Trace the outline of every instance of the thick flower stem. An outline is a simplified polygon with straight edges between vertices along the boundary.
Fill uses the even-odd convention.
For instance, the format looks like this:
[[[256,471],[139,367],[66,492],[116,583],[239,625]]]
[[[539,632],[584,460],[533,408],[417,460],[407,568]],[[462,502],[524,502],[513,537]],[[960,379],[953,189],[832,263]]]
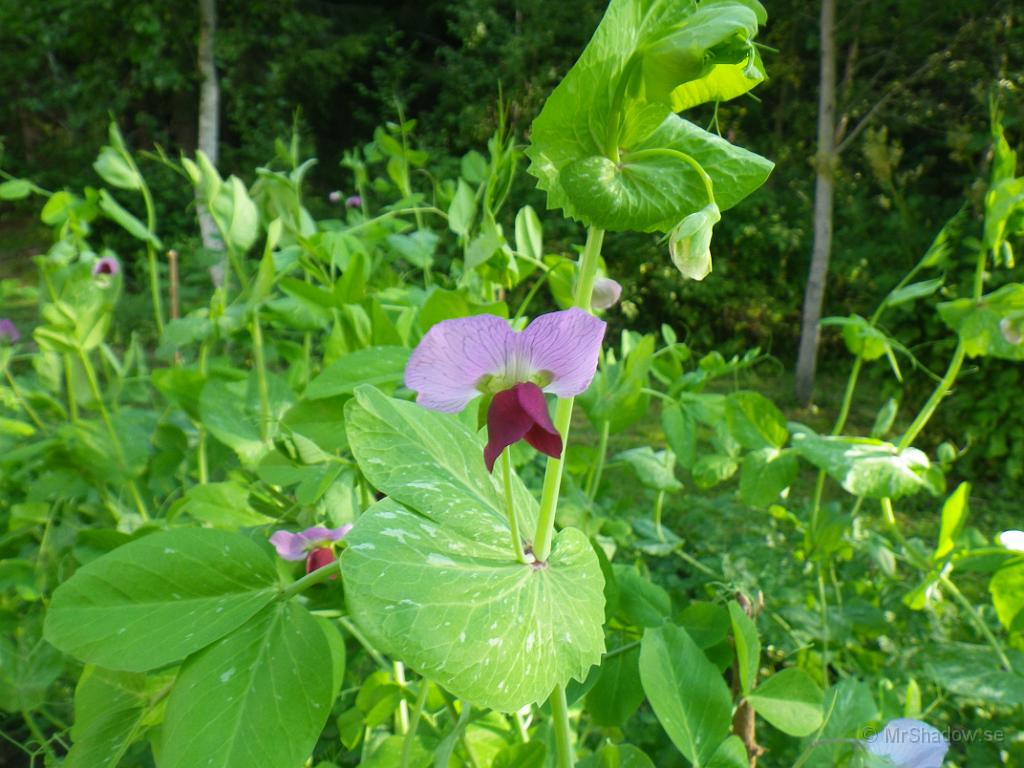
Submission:
[[[551,706],[555,735],[556,759],[555,764],[557,768],[572,768],[576,764],[572,742],[572,730],[569,716],[567,700],[564,686],[557,686],[548,700]]]
[[[519,563],[526,564],[527,562],[523,548],[517,517],[514,507],[511,480],[511,445],[503,451],[502,460],[504,488],[507,515],[510,529],[513,550]]]
[[[546,561],[550,553],[554,529],[555,516],[562,477],[562,459],[549,458],[546,467],[536,533],[533,545],[534,556],[538,562]],[[581,257],[573,305],[590,313],[591,299],[605,230],[590,227],[585,249]],[[563,455],[568,442],[574,398],[559,398],[553,422],[562,439]]]

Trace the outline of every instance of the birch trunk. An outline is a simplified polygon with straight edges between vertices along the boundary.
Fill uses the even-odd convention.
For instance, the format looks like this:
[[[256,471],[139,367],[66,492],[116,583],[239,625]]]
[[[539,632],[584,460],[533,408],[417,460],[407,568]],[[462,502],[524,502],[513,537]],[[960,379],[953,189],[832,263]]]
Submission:
[[[198,67],[201,79],[198,122],[198,148],[204,152],[215,167],[218,161],[219,133],[219,87],[215,60],[216,10],[215,0],[199,0],[199,16]],[[207,249],[221,251],[223,247],[217,232],[216,227],[205,206],[198,201],[197,209],[203,246]]]
[[[834,34],[835,18],[835,0],[822,0],[820,24],[821,30],[821,47],[818,128],[818,148],[815,161],[816,173],[813,249],[803,308],[802,323],[795,384],[797,399],[804,404],[809,403],[813,393],[819,337],[819,323],[821,316],[832,244],[834,173],[837,156],[835,149],[835,119],[836,63]]]

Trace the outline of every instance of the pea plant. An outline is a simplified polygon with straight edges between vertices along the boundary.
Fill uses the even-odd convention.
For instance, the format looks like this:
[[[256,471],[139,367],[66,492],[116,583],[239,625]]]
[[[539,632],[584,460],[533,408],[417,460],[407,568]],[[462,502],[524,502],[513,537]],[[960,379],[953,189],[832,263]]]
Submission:
[[[605,232],[659,233],[683,278],[709,277],[713,226],[768,179],[773,163],[679,116],[685,109],[744,96],[767,78],[756,37],[767,16],[756,0],[613,0],[593,38],[535,119],[525,157],[548,206],[587,228],[576,260],[556,250],[532,207],[508,208],[522,154],[501,113],[488,149],[461,157],[457,178],[435,176],[404,114],[341,160],[354,182],[318,219],[304,183],[315,162],[284,141],[252,185],[220,173],[205,156],[146,158],[174,171],[215,225],[223,250],[176,249],[161,236],[154,196],[116,125],[94,166],[106,188],[50,192],[20,178],[0,183],[0,199],[44,197],[41,219],[54,233],[53,247],[37,258],[39,320],[30,334],[1,319],[0,486],[4,491],[3,608],[20,619],[0,644],[0,709],[23,720],[32,761],[83,768],[148,765],[170,768],[266,766],[645,768],[657,764],[733,768],[761,765],[941,766],[949,737],[923,721],[949,698],[971,702],[981,679],[992,711],[1024,704],[1020,545],[967,530],[968,484],[944,498],[935,544],[902,533],[893,502],[923,492],[943,498],[955,447],[944,446],[936,462],[914,444],[971,355],[1023,358],[1024,286],[1010,282],[986,295],[989,265],[1010,268],[1024,204],[1014,156],[994,119],[995,160],[981,238],[970,240],[970,292],[956,294],[965,216],[956,217],[871,317],[835,318],[855,360],[832,434],[789,421],[766,396],[734,384],[764,360],[757,350],[727,360],[715,350],[699,356],[670,328],[609,338],[604,314],[621,298],[613,257],[604,258]],[[914,356],[881,326],[886,311],[942,293],[939,316],[958,337],[949,369],[901,435],[886,441],[898,419],[895,402],[883,406],[870,438],[844,434],[860,374],[873,360]],[[915,678],[873,689],[854,605],[836,571],[860,555],[878,562],[885,586],[857,582],[858,599],[876,588],[905,614],[933,616],[947,594],[967,617],[929,656],[930,704]],[[773,520],[772,536],[796,543],[764,573],[751,576],[735,560],[700,557],[686,539],[691,510],[666,518],[685,485],[709,492],[730,487],[749,520]],[[157,342],[117,319],[124,295],[141,284]],[[957,571],[987,574],[996,624],[956,586]],[[47,703],[75,677],[71,723]],[[132,261],[95,244],[103,234],[141,249]],[[662,433],[648,445],[628,445],[654,411]],[[790,498],[803,477],[813,483],[808,503]],[[597,446],[578,439],[582,412]]]

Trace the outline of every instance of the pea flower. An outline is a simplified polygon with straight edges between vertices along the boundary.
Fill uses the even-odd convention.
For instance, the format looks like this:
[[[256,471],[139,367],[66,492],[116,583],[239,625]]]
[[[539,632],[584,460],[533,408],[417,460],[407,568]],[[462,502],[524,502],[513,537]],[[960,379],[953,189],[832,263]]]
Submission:
[[[0,343],[5,343],[14,344],[20,340],[21,335],[14,323],[9,318],[0,318]]]
[[[121,267],[117,259],[112,256],[106,256],[97,260],[92,267],[92,273],[93,277],[113,277],[120,273]]]
[[[861,743],[870,755],[888,758],[895,768],[940,768],[949,747],[947,740],[939,730],[921,721],[901,718],[892,720],[886,723],[882,730]]]
[[[587,389],[595,374],[606,323],[577,308],[540,315],[521,332],[514,332],[505,320],[490,314],[444,320],[431,328],[413,352],[405,372],[405,386],[417,392],[417,402],[429,409],[451,413],[460,411],[477,395],[493,396],[487,412],[488,441],[483,455],[489,472],[504,449],[522,439],[544,454],[559,459],[563,440],[551,420],[543,393],[548,392],[561,397],[573,397]]]
[[[352,527],[351,525],[344,525],[338,528],[310,527],[298,533],[294,533],[282,530],[276,531],[269,539],[281,558],[291,561],[306,559],[306,572],[310,573],[335,561],[336,557],[334,549],[336,543],[345,537]]]
[[[346,198],[345,203],[346,207],[351,208],[356,208],[361,207],[363,202],[362,199],[359,195],[353,195]]]
[[[1019,552],[1024,552],[1024,531],[1018,530],[1006,530],[996,536],[996,540],[999,545],[1009,550]]]
[[[601,310],[609,309],[617,303],[621,295],[622,287],[617,281],[609,278],[598,278],[595,282],[592,293],[591,304],[594,309]]]
[[[342,193],[338,190],[334,190],[328,194],[328,198],[329,202],[333,203],[337,203],[341,201],[342,197]]]

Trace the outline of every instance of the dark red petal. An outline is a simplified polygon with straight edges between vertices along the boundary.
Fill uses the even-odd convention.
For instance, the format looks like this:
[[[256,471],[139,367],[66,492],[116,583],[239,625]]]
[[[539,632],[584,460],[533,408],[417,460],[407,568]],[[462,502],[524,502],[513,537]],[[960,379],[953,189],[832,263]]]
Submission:
[[[512,391],[516,392],[521,406],[536,427],[553,435],[559,435],[549,415],[547,404],[542,391],[539,386],[531,382],[525,382],[515,386]]]
[[[557,459],[561,458],[562,450],[562,440],[556,431],[554,434],[536,425],[527,432],[524,438],[530,445],[540,452]]]
[[[487,414],[488,442],[484,451],[485,463],[489,472],[493,470],[494,463],[505,448],[523,438],[534,425],[534,420],[527,411],[523,409],[517,391],[522,385],[517,385],[511,389],[500,392],[494,396]]]
[[[306,572],[310,573],[321,568],[329,565],[337,560],[332,548],[326,547],[313,549],[309,554],[306,561]],[[337,578],[335,574],[331,579]]]

